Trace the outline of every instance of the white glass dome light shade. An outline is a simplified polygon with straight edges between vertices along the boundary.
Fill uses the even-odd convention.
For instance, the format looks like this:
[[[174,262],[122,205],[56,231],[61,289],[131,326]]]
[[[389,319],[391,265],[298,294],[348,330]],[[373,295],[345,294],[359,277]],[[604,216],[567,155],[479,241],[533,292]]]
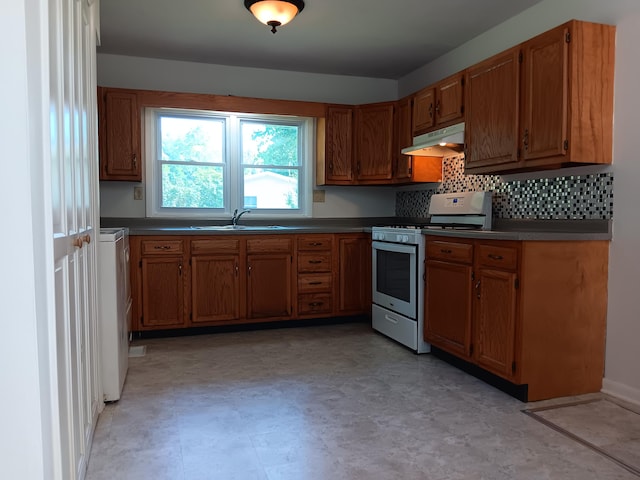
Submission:
[[[304,8],[304,2],[300,1],[268,0],[259,0],[247,5],[252,2],[245,2],[245,5],[260,22],[264,24],[272,27],[272,32],[275,32],[275,27],[287,24]]]

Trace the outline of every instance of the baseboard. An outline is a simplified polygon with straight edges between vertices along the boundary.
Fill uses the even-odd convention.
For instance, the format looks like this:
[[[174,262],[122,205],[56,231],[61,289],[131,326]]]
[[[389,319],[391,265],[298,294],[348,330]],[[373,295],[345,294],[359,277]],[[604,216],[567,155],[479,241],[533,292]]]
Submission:
[[[601,391],[604,393],[620,399],[640,406],[640,389],[634,388],[624,384],[605,378],[603,380],[603,386]]]

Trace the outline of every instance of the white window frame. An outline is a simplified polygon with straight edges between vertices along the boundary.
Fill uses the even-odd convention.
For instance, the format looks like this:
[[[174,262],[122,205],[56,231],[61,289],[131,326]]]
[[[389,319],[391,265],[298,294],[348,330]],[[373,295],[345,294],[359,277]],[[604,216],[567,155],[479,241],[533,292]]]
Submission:
[[[312,213],[312,196],[313,166],[315,162],[315,119],[306,117],[210,111],[172,108],[146,108],[144,117],[146,204],[146,217],[210,219],[228,219],[235,209],[242,210],[244,197],[243,167],[241,156],[240,124],[242,120],[259,121],[275,124],[296,125],[300,127],[299,144],[300,154],[298,204],[298,209],[256,209],[251,211],[251,218],[269,219],[311,217]],[[159,118],[163,113],[193,118],[197,117],[226,118],[226,124],[224,182],[224,208],[217,209],[211,208],[171,208],[161,207],[161,171],[157,156],[159,148],[158,128]]]

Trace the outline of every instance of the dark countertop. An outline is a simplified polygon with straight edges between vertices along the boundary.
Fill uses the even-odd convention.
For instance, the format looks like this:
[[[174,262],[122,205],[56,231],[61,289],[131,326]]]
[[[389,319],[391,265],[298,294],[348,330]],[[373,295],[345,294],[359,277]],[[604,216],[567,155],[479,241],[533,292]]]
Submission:
[[[425,225],[429,219],[415,219],[382,217],[376,218],[305,219],[297,220],[271,220],[259,222],[243,222],[239,229],[230,229],[206,228],[216,222],[203,220],[136,219],[117,218],[101,218],[101,227],[128,227],[130,235],[215,235],[335,233],[370,232],[373,225]],[[436,229],[424,228],[420,230],[425,235],[455,238],[469,238],[478,239],[540,241],[579,241],[612,240],[612,220],[589,219],[577,220],[528,220],[494,219],[493,229],[489,231]],[[220,228],[229,222],[220,223]]]

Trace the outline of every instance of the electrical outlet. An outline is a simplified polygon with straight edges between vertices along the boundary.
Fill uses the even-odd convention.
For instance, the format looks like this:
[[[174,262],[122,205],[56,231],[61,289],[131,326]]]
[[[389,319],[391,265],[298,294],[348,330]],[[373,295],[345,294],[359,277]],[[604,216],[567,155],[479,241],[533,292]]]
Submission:
[[[134,189],[134,200],[143,200],[143,187],[141,186],[135,186]]]
[[[313,190],[313,202],[316,203],[324,203],[325,201],[325,191],[323,190]]]

